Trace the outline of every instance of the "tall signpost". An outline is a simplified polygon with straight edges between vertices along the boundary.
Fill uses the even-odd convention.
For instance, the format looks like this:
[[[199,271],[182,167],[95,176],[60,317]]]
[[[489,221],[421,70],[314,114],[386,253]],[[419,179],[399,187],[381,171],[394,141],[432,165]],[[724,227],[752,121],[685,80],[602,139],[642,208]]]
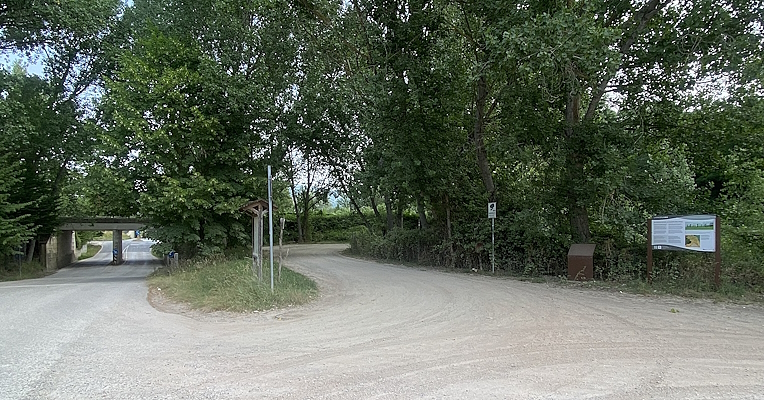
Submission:
[[[253,232],[252,237],[253,241],[252,248],[253,264],[252,268],[257,277],[259,282],[262,282],[262,267],[263,261],[262,257],[263,243],[263,224],[262,217],[267,212],[269,216],[269,239],[270,249],[269,253],[270,263],[270,283],[271,291],[274,292],[274,266],[273,243],[273,212],[275,208],[273,204],[272,193],[272,169],[270,165],[267,168],[268,192],[268,200],[259,199],[254,201],[250,201],[239,209],[241,211],[253,217]]]
[[[252,216],[253,220],[252,242],[252,251],[253,263],[252,268],[259,281],[262,282],[262,263],[263,265],[262,254],[263,225],[262,218],[264,213],[271,207],[267,201],[260,199],[249,202],[240,208],[240,211]]]
[[[274,288],[274,263],[273,240],[273,211],[272,188],[272,172],[270,164],[267,168],[268,182],[268,199],[269,209],[268,213],[269,217],[269,250],[270,272],[270,286],[273,294]]]
[[[495,220],[497,216],[497,211],[496,202],[488,202],[488,217],[491,221],[492,244],[491,249],[492,250],[491,257],[492,269],[492,273],[495,273]]]
[[[714,285],[718,290],[720,283],[721,264],[720,239],[720,221],[717,215],[689,215],[687,216],[657,216],[648,220],[648,229],[647,236],[648,240],[647,251],[647,281],[652,284],[653,250],[708,252],[715,252]]]

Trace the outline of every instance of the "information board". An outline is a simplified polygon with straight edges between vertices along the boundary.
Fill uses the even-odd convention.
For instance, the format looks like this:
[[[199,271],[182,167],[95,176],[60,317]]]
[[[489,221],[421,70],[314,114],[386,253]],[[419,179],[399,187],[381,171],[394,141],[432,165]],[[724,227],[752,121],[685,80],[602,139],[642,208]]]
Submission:
[[[715,225],[716,221],[716,217],[712,215],[688,215],[690,216],[670,217],[653,217],[651,231],[652,241],[652,248],[656,250],[685,250],[703,252],[716,252],[716,237],[717,231]]]

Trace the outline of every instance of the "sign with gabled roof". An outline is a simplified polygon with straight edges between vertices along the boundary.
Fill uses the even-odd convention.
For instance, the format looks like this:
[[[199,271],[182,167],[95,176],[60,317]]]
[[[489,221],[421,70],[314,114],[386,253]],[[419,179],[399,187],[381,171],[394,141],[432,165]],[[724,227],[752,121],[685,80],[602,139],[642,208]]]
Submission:
[[[246,213],[246,214],[256,216],[268,211],[268,201],[261,199],[251,201],[239,208],[239,211]],[[274,212],[278,207],[273,206]]]

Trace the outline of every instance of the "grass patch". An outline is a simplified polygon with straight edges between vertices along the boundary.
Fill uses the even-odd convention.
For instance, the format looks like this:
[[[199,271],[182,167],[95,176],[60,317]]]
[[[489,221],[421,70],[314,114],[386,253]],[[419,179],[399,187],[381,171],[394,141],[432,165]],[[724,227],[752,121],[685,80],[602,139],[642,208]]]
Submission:
[[[52,272],[47,271],[43,265],[43,264],[37,261],[31,262],[24,262],[20,265],[9,265],[5,267],[0,267],[0,281],[10,281],[40,278],[48,275]]]
[[[270,289],[270,276],[268,268],[264,268],[263,282],[258,282],[251,269],[251,261],[246,259],[229,260],[222,258],[209,258],[202,260],[194,260],[184,265],[181,269],[171,272],[166,269],[159,270],[149,278],[148,282],[150,286],[159,288],[165,296],[175,301],[187,303],[193,308],[208,311],[221,311],[248,312],[287,307],[307,303],[319,293],[315,282],[305,276],[283,267],[281,279],[276,279],[274,293]]]
[[[82,260],[93,257],[95,255],[101,250],[102,246],[98,245],[88,245],[87,250],[87,251],[81,254],[78,258],[78,260]]]

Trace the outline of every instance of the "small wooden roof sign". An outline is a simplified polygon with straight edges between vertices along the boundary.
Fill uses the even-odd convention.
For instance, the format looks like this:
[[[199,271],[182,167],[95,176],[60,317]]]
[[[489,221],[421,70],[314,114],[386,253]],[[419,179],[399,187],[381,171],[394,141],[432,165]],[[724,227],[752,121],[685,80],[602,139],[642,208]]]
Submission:
[[[243,212],[249,215],[257,216],[263,213],[268,211],[268,201],[261,199],[251,201],[239,208],[239,211]],[[276,211],[277,207],[274,205],[272,210]]]

